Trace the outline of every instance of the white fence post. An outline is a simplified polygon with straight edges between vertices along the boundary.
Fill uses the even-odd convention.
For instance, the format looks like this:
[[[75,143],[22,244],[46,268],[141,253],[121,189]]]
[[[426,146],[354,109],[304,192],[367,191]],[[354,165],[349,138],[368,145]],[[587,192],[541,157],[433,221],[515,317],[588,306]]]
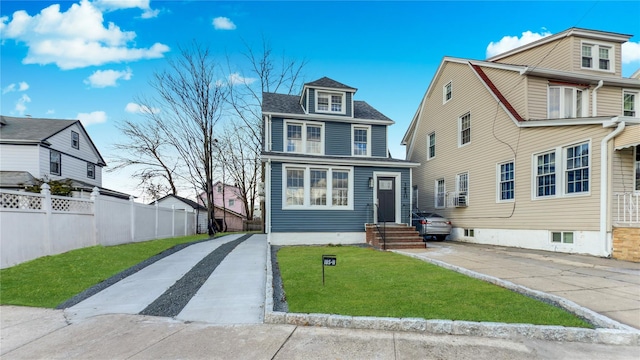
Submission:
[[[130,203],[130,230],[131,242],[135,242],[135,208],[134,197],[130,195],[129,199]]]
[[[159,217],[159,205],[157,199],[155,202],[155,239],[158,239],[159,235],[158,237]]]
[[[172,236],[175,237],[175,205],[172,205]]]
[[[50,187],[47,183],[43,183],[41,187],[41,194],[44,195],[42,206],[45,211],[45,244],[45,250],[44,248],[46,254],[51,254],[52,250],[51,238],[52,238],[51,234],[52,210],[52,200],[51,196]]]
[[[188,234],[188,210],[185,206],[184,211],[184,236],[187,236]]]
[[[93,212],[94,222],[93,220],[94,228],[93,234],[94,238],[94,244],[97,245],[99,241],[99,235],[98,231],[99,227],[98,207],[99,195],[100,195],[98,187],[94,187],[92,192],[90,198],[93,202]]]

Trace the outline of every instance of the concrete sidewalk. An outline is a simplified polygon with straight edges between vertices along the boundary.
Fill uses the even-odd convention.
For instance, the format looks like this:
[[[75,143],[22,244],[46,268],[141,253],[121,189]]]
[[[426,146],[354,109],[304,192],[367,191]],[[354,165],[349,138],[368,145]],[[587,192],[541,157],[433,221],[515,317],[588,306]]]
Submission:
[[[403,332],[260,324],[231,326],[179,321],[168,318],[120,314],[101,315],[68,323],[62,310],[1,306],[0,311],[0,355],[3,360],[18,359],[245,359],[459,359],[499,359],[588,359],[637,360],[640,347],[632,346],[553,342],[527,339],[499,339]]]
[[[441,265],[443,263],[500,279],[535,290],[561,297],[628,326],[640,329],[640,263],[631,262],[588,256],[495,246],[445,241],[437,243],[430,242],[427,249],[396,251]]]

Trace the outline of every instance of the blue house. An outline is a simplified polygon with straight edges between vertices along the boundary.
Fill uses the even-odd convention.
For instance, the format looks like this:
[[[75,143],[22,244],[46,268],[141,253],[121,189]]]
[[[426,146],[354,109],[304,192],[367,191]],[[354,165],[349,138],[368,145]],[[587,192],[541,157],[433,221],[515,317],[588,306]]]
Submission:
[[[353,100],[357,89],[325,77],[305,84],[299,96],[264,92],[262,105],[264,138],[262,160],[265,165],[265,230],[271,243],[277,245],[302,244],[354,244],[367,242],[366,228],[379,228],[384,224],[385,229],[410,223],[412,195],[411,170],[420,164],[391,158],[388,149],[388,126],[395,123],[364,101]]]

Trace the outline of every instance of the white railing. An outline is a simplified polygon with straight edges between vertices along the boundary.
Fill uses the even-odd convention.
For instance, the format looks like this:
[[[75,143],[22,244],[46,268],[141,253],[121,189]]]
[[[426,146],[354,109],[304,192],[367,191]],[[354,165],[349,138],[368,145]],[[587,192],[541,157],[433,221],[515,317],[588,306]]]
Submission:
[[[618,223],[629,224],[640,224],[640,193],[636,192],[629,192],[625,193],[618,193],[614,194],[617,209],[615,221]]]
[[[447,202],[447,206],[448,208],[455,207],[467,207],[468,205],[468,196],[466,192],[449,192],[446,194]]]
[[[97,245],[114,245],[163,238],[196,234],[196,213],[185,209],[167,208],[136,203],[132,199],[126,200],[100,195],[96,187],[90,199],[84,199],[50,195],[48,184],[43,184],[41,194],[4,190],[0,190],[0,268],[4,268],[43,256],[62,253],[70,250]]]

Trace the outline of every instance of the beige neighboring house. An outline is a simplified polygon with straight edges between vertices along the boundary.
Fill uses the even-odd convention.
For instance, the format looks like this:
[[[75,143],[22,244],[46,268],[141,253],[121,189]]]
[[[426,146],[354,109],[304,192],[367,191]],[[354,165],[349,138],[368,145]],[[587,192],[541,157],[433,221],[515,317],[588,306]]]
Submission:
[[[638,210],[640,187],[640,79],[621,77],[621,46],[632,35],[573,28],[482,61],[449,57],[443,59],[416,112],[403,139],[409,161],[422,164],[413,170],[413,206],[421,210],[434,211],[449,218],[454,226],[450,239],[469,242],[594,255],[640,261],[640,221]]]

